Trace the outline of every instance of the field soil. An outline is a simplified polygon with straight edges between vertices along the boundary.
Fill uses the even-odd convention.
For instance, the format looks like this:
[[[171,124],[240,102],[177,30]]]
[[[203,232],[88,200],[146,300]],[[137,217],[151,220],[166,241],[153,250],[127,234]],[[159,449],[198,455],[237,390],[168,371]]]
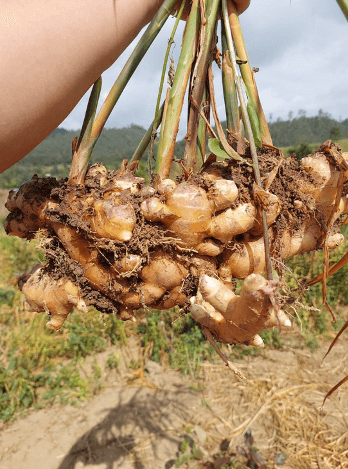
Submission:
[[[245,447],[243,435],[247,429],[251,429],[255,445],[265,460],[267,468],[276,468],[275,459],[279,462],[281,452],[286,456],[284,469],[329,468],[348,468],[348,387],[344,384],[320,409],[326,392],[348,373],[347,338],[343,336],[322,364],[321,362],[329,344],[322,345],[314,354],[307,349],[286,347],[281,350],[267,350],[257,357],[250,357],[234,362],[247,377],[247,381],[241,381],[221,363],[202,362],[198,377],[191,376],[183,377],[176,371],[151,361],[145,363],[145,370],[130,368],[126,364],[137,362],[139,348],[135,339],[120,351],[121,361],[119,368],[104,376],[105,389],[93,398],[74,407],[55,404],[50,407],[31,411],[14,422],[2,425],[0,429],[0,469],[24,468],[29,469],[108,469],[125,468],[148,469],[167,469],[178,467],[180,458],[186,453],[188,461],[186,467],[193,468],[197,467],[220,468],[218,459],[213,466],[213,455],[231,455],[236,452],[237,445]],[[116,352],[114,347],[94,357],[102,368],[110,352]],[[198,453],[189,448],[183,451],[181,444],[186,438],[199,449]],[[224,454],[220,452],[221,443],[225,446]],[[236,456],[239,461],[248,461],[241,456]]]

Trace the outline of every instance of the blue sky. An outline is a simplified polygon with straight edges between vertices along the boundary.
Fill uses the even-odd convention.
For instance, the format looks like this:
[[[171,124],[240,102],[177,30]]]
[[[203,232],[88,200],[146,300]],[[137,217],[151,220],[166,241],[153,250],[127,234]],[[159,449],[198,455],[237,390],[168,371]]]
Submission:
[[[337,119],[344,119],[348,117],[348,24],[335,0],[252,0],[249,8],[240,18],[251,66],[260,68],[256,78],[262,103],[267,117],[287,119],[291,110],[295,117],[300,109],[307,110],[307,116],[316,115],[321,108]],[[105,127],[123,127],[133,123],[148,128],[153,118],[165,49],[175,20],[170,18],[138,68],[117,104]],[[113,66],[103,73],[103,86],[101,98],[105,98],[135,44],[134,41]],[[87,93],[61,125],[68,129],[79,129],[82,124],[89,93]],[[219,72],[216,68],[215,74],[218,108],[221,119],[225,118]],[[173,57],[176,63],[180,51],[181,33],[184,25],[180,25],[172,52]],[[180,139],[185,135],[185,118],[183,116],[179,134]]]

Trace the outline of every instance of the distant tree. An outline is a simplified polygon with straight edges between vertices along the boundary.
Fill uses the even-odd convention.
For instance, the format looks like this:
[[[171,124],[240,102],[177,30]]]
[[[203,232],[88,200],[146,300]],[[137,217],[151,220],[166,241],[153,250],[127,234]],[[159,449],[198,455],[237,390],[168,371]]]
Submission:
[[[293,111],[289,111],[288,116],[288,120],[291,121],[293,117]]]
[[[340,129],[337,127],[333,127],[330,131],[330,139],[335,141],[340,139],[341,134]]]
[[[63,134],[63,135],[67,133],[68,132],[66,129],[62,128],[59,128],[59,127],[55,129],[49,136],[53,136],[57,134]]]
[[[299,145],[300,146],[289,148],[287,151],[288,155],[295,153],[297,161],[298,161],[312,153],[312,148],[308,145],[304,143],[303,143]]]
[[[327,118],[332,119],[332,118],[331,114],[326,112],[321,109],[319,109],[318,113],[318,117],[325,118]]]
[[[307,145],[309,142],[308,135],[301,134],[303,135],[299,135],[296,141],[297,144],[300,145],[304,145],[302,144]]]
[[[272,122],[273,116],[273,115],[271,112],[269,115],[269,122]]]
[[[306,117],[306,111],[300,110],[298,115],[291,120],[270,122],[269,127],[273,142],[277,146],[289,146],[314,143],[319,144],[330,138],[330,130],[336,126],[340,132],[339,139],[348,138],[348,118],[342,122],[340,122],[332,118],[332,116],[320,109],[317,116],[310,117]]]

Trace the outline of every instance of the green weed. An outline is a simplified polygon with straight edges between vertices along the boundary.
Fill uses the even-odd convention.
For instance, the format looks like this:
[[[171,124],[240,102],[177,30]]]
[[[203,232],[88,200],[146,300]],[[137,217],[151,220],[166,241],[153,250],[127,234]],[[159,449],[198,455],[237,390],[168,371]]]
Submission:
[[[27,241],[23,239],[12,236],[7,236],[4,231],[0,228],[0,257],[1,261],[0,282],[8,281],[11,277],[18,273],[24,272],[32,267],[36,264],[44,261],[44,251],[40,248],[37,240]]]
[[[247,430],[244,436],[245,446],[237,446],[234,452],[230,447],[230,441],[226,439],[221,442],[219,450],[214,454],[208,454],[201,445],[205,442],[192,432],[187,432],[184,439],[179,446],[179,454],[175,462],[175,468],[180,467],[192,460],[197,461],[199,469],[207,468],[212,469],[216,468],[225,469],[243,469],[250,468],[265,467],[264,459],[261,453],[257,448],[253,446],[253,438],[250,430]],[[282,453],[276,453],[275,458],[280,468],[286,462],[286,455]],[[198,438],[199,444],[194,440]]]
[[[111,353],[110,355],[109,353],[107,360],[106,365],[105,365],[107,369],[113,370],[114,369],[118,369],[120,364],[120,356],[119,354]]]
[[[215,355],[215,351],[207,342],[201,329],[189,313],[179,318],[172,324],[173,317],[175,317],[176,312],[172,310],[164,312],[153,311],[138,328],[137,333],[141,335],[144,349],[149,351],[149,356],[153,361],[160,362],[162,357],[167,355],[171,366],[179,370],[185,375],[189,374],[193,376],[197,375],[201,361],[212,359]]]
[[[203,460],[204,456],[203,452],[199,448],[194,441],[190,437],[186,437],[183,441],[180,446],[180,452],[183,453],[179,455],[175,462],[175,467],[177,468],[187,463],[191,460]]]

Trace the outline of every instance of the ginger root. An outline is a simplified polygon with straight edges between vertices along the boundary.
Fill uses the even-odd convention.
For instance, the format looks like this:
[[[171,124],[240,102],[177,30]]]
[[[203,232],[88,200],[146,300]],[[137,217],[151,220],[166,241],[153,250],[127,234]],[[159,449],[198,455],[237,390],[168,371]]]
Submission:
[[[197,295],[190,299],[192,316],[204,327],[208,328],[220,342],[232,344],[245,343],[261,347],[263,344],[262,338],[258,334],[259,330],[279,325],[286,327],[291,327],[291,323],[284,312],[280,310],[277,315],[274,311],[272,300],[276,291],[278,281],[268,281],[259,274],[252,274],[245,278],[240,295],[235,295],[231,290],[216,279],[203,274],[200,280]]]
[[[272,305],[277,283],[267,281],[259,275],[265,271],[265,254],[261,213],[263,209],[266,213],[272,256],[280,260],[327,246],[333,249],[344,240],[338,229],[341,215],[348,213],[347,184],[348,176],[347,155],[341,153],[329,140],[314,154],[298,162],[290,158],[279,160],[281,156],[267,149],[260,156],[260,167],[266,190],[255,185],[250,169],[233,160],[207,164],[200,174],[186,174],[178,183],[168,179],[155,181],[154,187],[146,186],[143,179],[135,176],[135,167],[127,167],[126,160],[118,171],[109,172],[101,165],[90,165],[83,185],[75,185],[59,180],[34,177],[16,192],[11,191],[6,205],[10,212],[5,224],[6,233],[30,239],[38,234],[46,239],[48,265],[35,268],[20,277],[19,284],[31,308],[51,313],[50,328],[59,329],[74,306],[84,310],[90,304],[104,312],[117,312],[122,319],[134,318],[137,309],[147,307],[163,309],[179,306],[191,311],[196,320],[209,330],[222,342],[262,345],[258,331],[275,325],[290,326],[284,311],[275,312]],[[234,278],[245,279],[241,294],[237,297],[230,288]]]
[[[42,265],[37,264],[29,271],[19,276],[18,283],[20,289],[26,297],[27,310],[41,312],[49,313],[50,319],[46,326],[51,329],[55,330],[59,330],[74,306],[83,312],[87,312],[87,307],[83,298],[77,285],[73,284],[70,279],[62,278],[57,281],[53,279],[48,275],[42,272]]]

